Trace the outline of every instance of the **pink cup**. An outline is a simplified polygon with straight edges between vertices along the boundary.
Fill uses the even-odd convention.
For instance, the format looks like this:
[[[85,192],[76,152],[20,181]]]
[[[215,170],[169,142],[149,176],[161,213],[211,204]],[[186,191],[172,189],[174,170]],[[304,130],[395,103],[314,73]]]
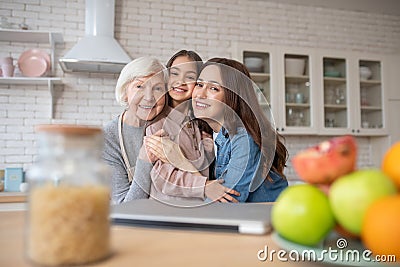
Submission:
[[[3,57],[1,58],[0,59],[0,66],[5,65],[13,65],[13,58],[11,57]]]
[[[1,68],[3,77],[13,77],[14,75],[14,69],[15,69],[14,65],[1,65]]]

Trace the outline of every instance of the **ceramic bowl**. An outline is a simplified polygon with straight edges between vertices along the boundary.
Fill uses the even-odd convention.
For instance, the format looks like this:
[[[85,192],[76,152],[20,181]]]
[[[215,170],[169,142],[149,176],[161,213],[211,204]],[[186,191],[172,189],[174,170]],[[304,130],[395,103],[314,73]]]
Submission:
[[[285,71],[286,75],[293,76],[299,76],[304,75],[305,69],[305,59],[299,58],[285,58]]]
[[[258,57],[245,57],[244,60],[244,64],[248,69],[251,72],[262,72],[263,70],[263,59]]]
[[[366,66],[360,66],[359,70],[360,74],[360,79],[363,80],[367,80],[371,78],[372,76],[372,72],[370,68]]]

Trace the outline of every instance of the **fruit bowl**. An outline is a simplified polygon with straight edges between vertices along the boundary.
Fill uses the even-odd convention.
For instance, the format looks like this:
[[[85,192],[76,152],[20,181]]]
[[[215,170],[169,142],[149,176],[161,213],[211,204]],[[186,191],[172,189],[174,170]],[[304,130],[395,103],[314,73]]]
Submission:
[[[372,254],[371,255],[358,239],[348,239],[343,237],[334,231],[332,231],[325,240],[316,246],[313,247],[301,245],[290,241],[284,238],[276,232],[272,232],[271,236],[273,240],[279,247],[287,252],[285,258],[290,259],[289,257],[299,257],[299,261],[321,262],[323,263],[344,266],[360,266],[367,267],[372,266],[376,267],[383,266],[392,266],[387,264],[380,264],[374,260],[375,258]],[[357,255],[359,255],[359,260],[357,260]],[[280,255],[278,250],[277,254]]]

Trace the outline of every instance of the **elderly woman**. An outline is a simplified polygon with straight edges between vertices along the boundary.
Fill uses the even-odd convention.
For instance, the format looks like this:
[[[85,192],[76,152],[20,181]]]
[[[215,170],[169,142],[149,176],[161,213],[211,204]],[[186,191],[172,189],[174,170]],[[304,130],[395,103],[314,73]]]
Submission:
[[[121,72],[115,89],[116,99],[125,109],[121,114],[106,125],[104,129],[105,139],[105,145],[103,153],[103,157],[106,162],[111,168],[112,173],[111,178],[112,190],[111,199],[113,204],[129,201],[135,199],[148,198],[151,183],[150,172],[153,166],[146,153],[143,143],[143,139],[146,126],[156,121],[159,114],[162,113],[166,105],[166,85],[167,73],[162,63],[154,58],[142,57],[134,60],[125,66]]]

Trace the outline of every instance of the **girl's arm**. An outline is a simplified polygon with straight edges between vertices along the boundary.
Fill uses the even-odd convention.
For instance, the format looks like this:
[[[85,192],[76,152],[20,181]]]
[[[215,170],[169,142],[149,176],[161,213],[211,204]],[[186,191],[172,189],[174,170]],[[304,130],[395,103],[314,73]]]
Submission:
[[[160,160],[157,157],[155,153],[162,154],[157,150],[153,150],[147,145],[147,152],[152,155],[157,159],[155,162],[151,172],[151,179],[156,189],[166,195],[182,197],[195,197],[204,199],[204,189],[207,179],[207,177],[199,173],[193,166],[189,165],[185,167],[181,166],[178,168],[169,162]],[[163,123],[161,120],[160,122],[153,124],[146,128],[146,136],[144,139],[144,145],[150,136],[162,136],[164,132],[161,128]],[[181,154],[181,150],[177,144],[171,142],[171,145],[174,145],[177,153]]]
[[[158,159],[155,163],[151,172],[151,178],[154,185],[157,190],[167,195],[183,197],[195,197],[203,199],[205,195],[204,190],[207,179],[207,177],[202,175],[198,172],[182,171],[176,168],[170,163],[165,163]]]
[[[194,196],[190,194],[201,195],[204,199],[204,195],[210,199],[225,202],[229,201],[236,202],[236,199],[226,193],[237,195],[239,193],[224,186],[217,182],[207,182],[207,177],[201,175],[191,163],[182,153],[178,145],[167,138],[163,138],[159,136],[159,131],[154,135],[145,137],[145,142],[147,149],[159,159],[156,163],[152,171],[152,180],[157,189],[165,194],[177,196]],[[157,172],[157,170],[164,170],[162,171]]]

